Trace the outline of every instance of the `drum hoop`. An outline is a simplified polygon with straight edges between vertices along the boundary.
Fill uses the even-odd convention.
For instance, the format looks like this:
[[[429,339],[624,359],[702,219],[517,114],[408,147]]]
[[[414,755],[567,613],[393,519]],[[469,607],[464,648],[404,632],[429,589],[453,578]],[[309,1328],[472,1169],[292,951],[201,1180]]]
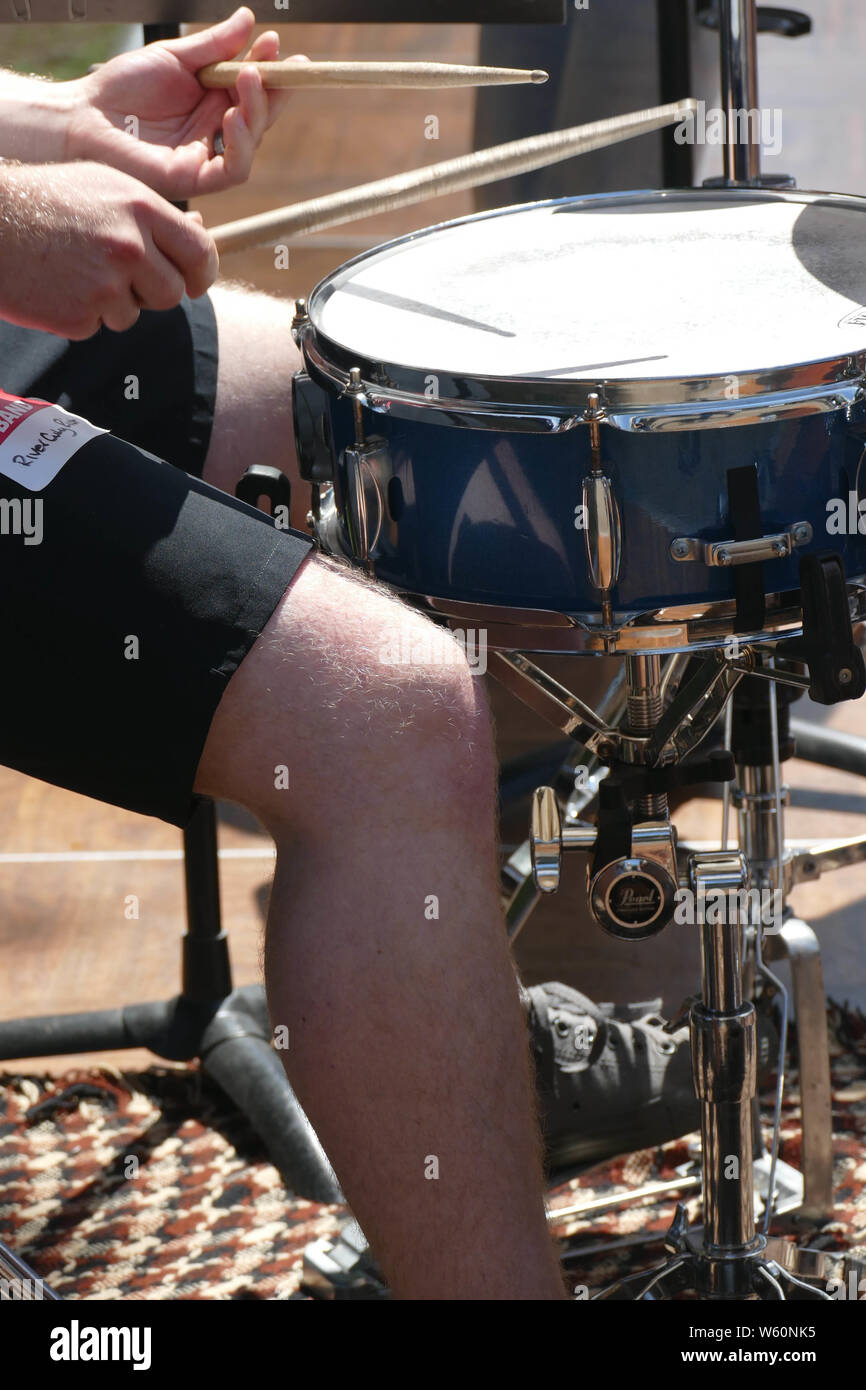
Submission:
[[[749,634],[737,633],[736,606],[734,600],[721,600],[615,615],[616,653],[668,654],[720,648],[733,636],[744,645],[797,637],[802,634],[802,612],[799,591],[791,590],[767,595],[767,618],[763,630]],[[591,614],[585,618],[547,610],[510,608],[432,597],[416,593],[430,612],[446,619],[452,628],[470,627],[485,631],[488,649],[515,650],[593,656],[610,655],[610,649]],[[866,578],[860,577],[846,581],[852,625],[866,620]]]
[[[466,216],[399,237],[358,255],[321,280],[310,295],[309,317],[298,326],[297,334],[310,375],[333,394],[344,395],[352,368],[360,370],[363,403],[374,412],[449,426],[557,434],[581,424],[588,394],[597,392],[608,414],[606,423],[622,430],[650,431],[713,428],[771,421],[782,417],[851,408],[866,399],[866,328],[863,351],[805,362],[793,362],[768,368],[697,377],[551,379],[454,374],[449,368],[431,365],[420,368],[369,358],[339,344],[315,326],[317,304],[333,292],[333,278],[379,254],[439,231],[524,211],[579,204],[621,206],[639,202],[760,201],[823,205],[866,212],[866,197],[798,190],[734,189],[644,190],[545,200]],[[737,398],[729,400],[731,375],[737,375]],[[437,382],[436,396],[429,395],[431,378]]]

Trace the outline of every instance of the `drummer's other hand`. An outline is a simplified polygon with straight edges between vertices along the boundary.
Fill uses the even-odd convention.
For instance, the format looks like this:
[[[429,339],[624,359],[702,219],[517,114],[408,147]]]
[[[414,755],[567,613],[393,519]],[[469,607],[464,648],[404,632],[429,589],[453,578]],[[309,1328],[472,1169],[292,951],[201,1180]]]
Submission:
[[[236,87],[228,90],[204,89],[195,74],[209,63],[239,58],[249,42],[255,22],[253,12],[244,6],[224,22],[176,40],[162,41],[114,58],[69,86],[75,96],[67,142],[68,159],[96,159],[137,177],[165,197],[177,200],[214,192],[247,180],[260,141],[292,95],[290,90],[265,91],[259,72],[253,67],[241,74]],[[269,30],[257,37],[244,56],[248,62],[279,59],[279,35]]]
[[[218,274],[218,257],[213,240],[196,213],[184,213],[131,176],[100,164],[83,162],[76,165],[4,165],[0,186],[0,315],[12,322],[78,340],[91,336],[101,325],[119,332],[134,325],[143,309],[167,310],[179,303],[185,292],[194,299],[204,293]]]

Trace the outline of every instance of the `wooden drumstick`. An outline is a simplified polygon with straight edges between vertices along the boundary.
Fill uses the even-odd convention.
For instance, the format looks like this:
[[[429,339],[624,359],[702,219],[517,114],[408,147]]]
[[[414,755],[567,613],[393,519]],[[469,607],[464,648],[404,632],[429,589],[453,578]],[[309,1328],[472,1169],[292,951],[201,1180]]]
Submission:
[[[369,183],[211,228],[219,253],[238,251],[271,242],[274,238],[313,232],[382,212],[394,210],[434,197],[461,191],[547,166],[556,162],[670,125],[696,110],[697,103],[692,98],[625,115],[507,143]]]
[[[369,62],[349,61],[303,62],[284,60],[255,62],[266,88],[323,87],[427,88],[472,87],[491,85],[543,83],[549,79],[546,71],[423,62]],[[223,61],[206,66],[197,72],[198,81],[206,88],[229,88],[235,86],[240,70],[253,64],[240,61]]]

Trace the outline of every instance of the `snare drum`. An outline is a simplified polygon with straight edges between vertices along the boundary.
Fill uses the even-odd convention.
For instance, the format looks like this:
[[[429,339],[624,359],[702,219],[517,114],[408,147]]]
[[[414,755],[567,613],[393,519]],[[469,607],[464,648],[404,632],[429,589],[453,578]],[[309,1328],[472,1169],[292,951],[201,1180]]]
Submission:
[[[853,617],[863,616],[866,537],[859,528],[859,472],[866,434],[866,198],[735,188],[597,195],[502,210],[423,230],[361,255],[322,281],[295,320],[306,367],[296,381],[296,428],[302,473],[315,484],[314,524],[320,545],[453,619],[485,626],[490,643],[532,650],[672,651],[719,644],[730,633],[756,640],[800,631],[799,558],[810,551],[842,555]]]

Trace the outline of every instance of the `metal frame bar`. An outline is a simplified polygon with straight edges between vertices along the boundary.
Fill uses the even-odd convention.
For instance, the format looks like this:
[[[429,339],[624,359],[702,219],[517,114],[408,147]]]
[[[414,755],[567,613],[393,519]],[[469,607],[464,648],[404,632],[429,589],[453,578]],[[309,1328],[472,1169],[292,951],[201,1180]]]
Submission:
[[[769,959],[788,959],[791,969],[795,1006],[801,1105],[803,1198],[802,1215],[819,1220],[831,1215],[833,1207],[832,1095],[823,975],[819,940],[813,929],[798,917],[787,919],[779,933],[765,936],[764,951]]]

